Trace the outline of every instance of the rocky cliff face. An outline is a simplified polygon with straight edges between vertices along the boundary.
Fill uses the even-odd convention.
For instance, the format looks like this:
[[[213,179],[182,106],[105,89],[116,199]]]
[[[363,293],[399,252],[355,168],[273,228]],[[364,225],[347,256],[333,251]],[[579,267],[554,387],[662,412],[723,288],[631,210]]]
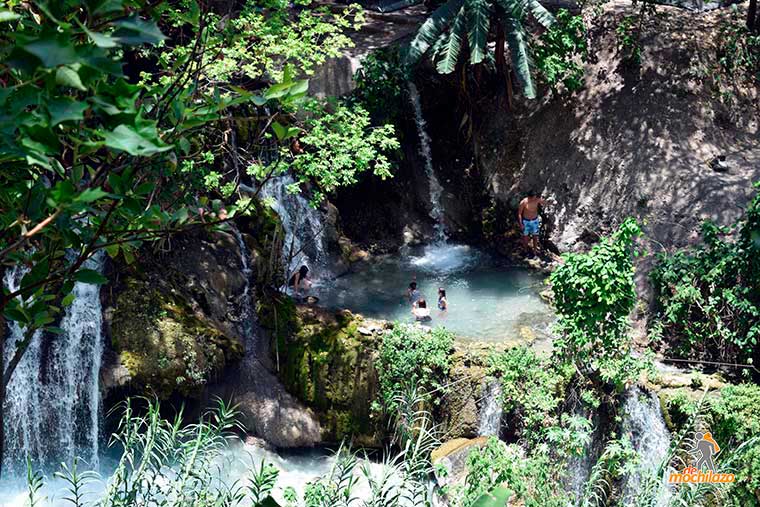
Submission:
[[[444,190],[442,198],[447,226],[454,239],[487,243],[507,253],[519,238],[515,209],[528,188],[536,188],[555,202],[546,209],[546,240],[563,251],[585,248],[615,228],[627,215],[637,217],[644,225],[648,249],[654,252],[696,242],[700,223],[707,218],[725,226],[738,218],[751,195],[751,183],[760,179],[760,114],[758,89],[735,87],[731,106],[710,87],[706,69],[717,64],[720,25],[731,16],[728,9],[700,13],[659,5],[660,15],[644,36],[641,65],[632,66],[621,60],[615,28],[624,15],[632,14],[630,2],[605,3],[603,15],[591,21],[589,56],[583,89],[570,95],[555,95],[545,89],[542,99],[529,102],[516,99],[511,111],[506,104],[504,84],[483,71],[478,81],[468,80],[464,89],[459,75],[439,76],[430,66],[419,68],[416,79],[432,145],[433,164]],[[369,227],[376,222],[383,238],[394,237],[400,245],[404,233],[415,221],[425,223],[426,183],[413,176],[424,172],[412,148],[407,150],[396,181],[364,193],[366,198],[399,202],[398,210],[366,205],[358,216]],[[404,146],[415,146],[414,130],[404,127]],[[719,156],[726,156],[725,170],[715,171],[709,163]],[[383,222],[366,217],[367,210],[382,209]],[[372,244],[372,238],[358,237],[364,244]],[[346,206],[345,220],[355,213]],[[343,198],[337,205],[344,213]]]
[[[277,340],[276,350],[279,358],[279,376],[289,391],[317,413],[321,425],[323,441],[337,443],[348,437],[357,446],[381,447],[388,435],[387,421],[380,404],[378,373],[376,363],[383,337],[392,324],[364,318],[346,311],[335,313],[309,306],[294,306],[289,302],[282,302],[276,306],[263,310],[261,322],[273,332]],[[446,438],[471,438],[478,435],[479,414],[483,404],[486,371],[485,362],[494,345],[458,343],[452,353],[453,365],[444,384],[452,386],[439,394],[440,402],[433,410],[437,422],[441,424]],[[274,315],[276,307],[277,321]]]
[[[268,213],[259,213],[256,221],[246,221],[232,226],[241,228],[240,237],[245,248],[244,252],[233,231],[199,232],[175,238],[160,251],[143,251],[135,264],[114,266],[110,277],[113,281],[106,291],[105,312],[106,329],[110,344],[102,374],[107,403],[117,402],[125,394],[139,394],[177,401],[188,400],[191,406],[203,407],[215,396],[237,403],[241,412],[241,421],[248,431],[279,447],[298,447],[314,445],[320,440],[319,424],[311,411],[287,392],[271,371],[272,363],[269,359],[268,338],[256,322],[255,305],[264,298],[261,287],[269,283],[273,229],[277,225]],[[242,255],[248,255],[249,273],[244,270]]]

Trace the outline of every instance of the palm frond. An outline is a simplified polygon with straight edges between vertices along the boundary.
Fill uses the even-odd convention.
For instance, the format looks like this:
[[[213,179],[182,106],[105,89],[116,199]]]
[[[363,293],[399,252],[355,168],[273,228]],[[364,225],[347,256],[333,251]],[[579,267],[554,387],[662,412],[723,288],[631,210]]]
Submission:
[[[523,10],[528,10],[532,15],[543,27],[548,28],[554,23],[555,19],[553,15],[537,0],[523,0],[525,5]]]
[[[536,92],[530,69],[530,59],[525,38],[525,31],[520,21],[515,17],[508,17],[505,21],[505,31],[507,42],[509,47],[513,70],[521,84],[523,93],[526,98],[533,99],[536,97]]]
[[[448,74],[454,71],[461,51],[462,39],[465,33],[466,26],[465,21],[465,7],[461,7],[456,17],[449,34],[443,42],[437,49],[436,53],[439,57],[436,67],[438,72],[442,74]]]
[[[491,11],[490,1],[486,0],[465,0],[465,6],[467,25],[467,33],[470,50],[470,64],[477,64],[483,61],[487,48],[487,37],[489,30]]]
[[[437,40],[464,4],[464,0],[450,0],[437,8],[433,13],[423,24],[412,41],[407,56],[407,64],[412,65],[416,64],[420,59]]]

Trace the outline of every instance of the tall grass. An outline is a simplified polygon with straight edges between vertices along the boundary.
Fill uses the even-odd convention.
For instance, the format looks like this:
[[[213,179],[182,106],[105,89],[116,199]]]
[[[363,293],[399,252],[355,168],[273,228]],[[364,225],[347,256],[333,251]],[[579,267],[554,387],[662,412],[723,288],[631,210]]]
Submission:
[[[237,409],[221,401],[193,424],[184,424],[181,411],[172,419],[162,418],[160,402],[145,399],[145,408],[138,411],[134,401],[128,399],[120,408],[122,416],[109,445],[120,451],[120,458],[113,474],[107,480],[90,470],[83,471],[80,459],[62,465],[55,475],[64,485],[63,504],[74,507],[404,507],[431,505],[430,472],[430,452],[438,443],[430,415],[423,408],[422,398],[412,392],[398,399],[399,413],[396,417],[396,437],[392,452],[387,452],[380,467],[374,467],[344,445],[338,450],[329,473],[305,485],[302,499],[292,488],[278,489],[279,470],[270,464],[251,459],[243,479],[226,479],[229,460],[225,452],[238,433]],[[43,495],[45,478],[28,464],[27,486],[29,507],[44,507],[47,503]],[[285,498],[284,505],[275,501],[274,496]],[[367,493],[359,498],[359,485]],[[92,488],[97,481],[104,487]]]

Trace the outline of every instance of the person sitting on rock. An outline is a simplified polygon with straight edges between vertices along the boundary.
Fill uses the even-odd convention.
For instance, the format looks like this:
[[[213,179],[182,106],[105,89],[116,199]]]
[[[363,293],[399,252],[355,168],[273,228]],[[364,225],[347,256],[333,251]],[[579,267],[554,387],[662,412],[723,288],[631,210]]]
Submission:
[[[295,296],[300,296],[300,288],[303,287],[305,292],[312,286],[312,282],[309,278],[309,270],[306,265],[302,265],[299,270],[294,273],[289,280],[288,286],[293,287]]]
[[[518,221],[522,234],[522,244],[524,249],[530,248],[532,256],[536,255],[540,250],[539,239],[540,226],[539,209],[539,205],[546,205],[547,201],[543,199],[537,191],[532,189],[528,191],[527,196],[520,203],[518,209]]]

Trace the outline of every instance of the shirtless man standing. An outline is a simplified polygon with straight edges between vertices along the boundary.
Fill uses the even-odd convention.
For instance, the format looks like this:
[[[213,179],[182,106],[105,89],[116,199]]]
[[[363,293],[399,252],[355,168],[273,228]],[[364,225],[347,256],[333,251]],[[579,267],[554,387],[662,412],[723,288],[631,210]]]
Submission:
[[[546,205],[547,201],[541,198],[538,192],[534,190],[529,190],[526,197],[520,203],[518,209],[518,222],[522,232],[522,243],[524,248],[530,247],[533,255],[537,254],[539,249],[539,243],[538,239],[540,224],[538,213],[538,205]]]

